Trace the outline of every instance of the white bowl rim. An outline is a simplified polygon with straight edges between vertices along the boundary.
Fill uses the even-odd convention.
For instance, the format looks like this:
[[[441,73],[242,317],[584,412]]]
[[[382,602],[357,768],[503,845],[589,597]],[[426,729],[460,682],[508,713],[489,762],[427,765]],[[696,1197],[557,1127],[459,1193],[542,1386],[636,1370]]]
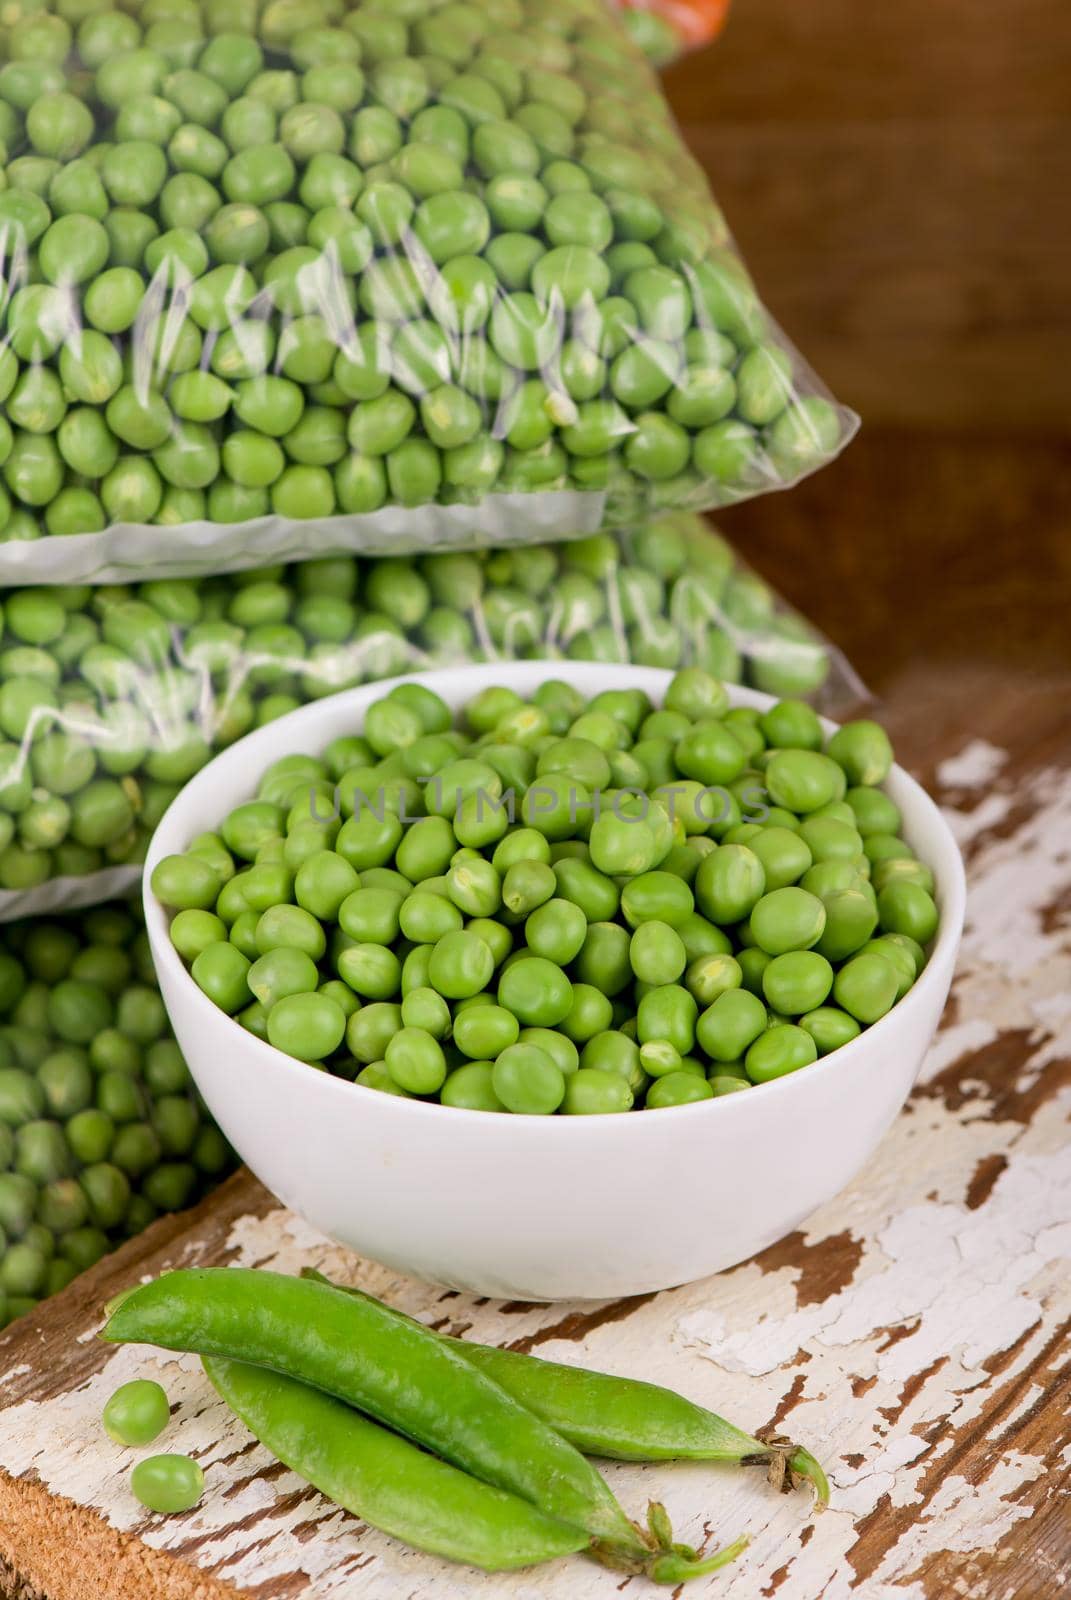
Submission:
[[[197,793],[211,788],[214,774],[223,763],[240,763],[246,755],[257,775],[283,755],[305,749],[298,736],[304,723],[351,705],[356,715],[403,683],[417,683],[434,690],[446,680],[471,694],[490,683],[529,692],[547,679],[570,681],[605,678],[599,689],[644,688],[658,704],[675,673],[670,670],[593,662],[537,659],[454,667],[378,680],[309,703],[244,736],[211,760],[185,786],[166,811],[150,841],[143,873],[143,905],[154,961],[166,965],[169,976],[188,987],[191,1006],[210,1027],[224,1023],[241,1030],[250,1050],[268,1066],[294,1077],[296,1090],[309,1072],[316,1071],[320,1092],[336,1096],[341,1108],[358,1093],[357,1104],[389,1102],[405,1116],[464,1118],[476,1137],[497,1138],[520,1119],[527,1128],[545,1124],[550,1138],[641,1137],[649,1118],[630,1114],[594,1116],[507,1116],[383,1094],[289,1056],[252,1033],[213,1003],[194,981],[171,942],[165,911],[150,889],[154,865],[183,846],[168,844],[167,837]],[[909,794],[911,806],[936,824],[947,859],[936,872],[942,921],[923,974],[893,1009],[851,1041],[801,1069],[755,1087],[772,1108],[780,1097],[803,1094],[817,1076],[863,1068],[871,1038],[924,1009],[941,981],[942,957],[954,958],[966,915],[966,881],[962,857],[950,827],[930,794],[898,764],[890,774]],[[757,1109],[754,1098],[729,1095],[658,1110],[659,1126],[663,1117],[750,1115]],[[783,698],[727,683],[731,704],[766,709]],[[253,748],[271,753],[262,766],[256,764]],[[824,731],[832,733],[839,724],[822,717]]]

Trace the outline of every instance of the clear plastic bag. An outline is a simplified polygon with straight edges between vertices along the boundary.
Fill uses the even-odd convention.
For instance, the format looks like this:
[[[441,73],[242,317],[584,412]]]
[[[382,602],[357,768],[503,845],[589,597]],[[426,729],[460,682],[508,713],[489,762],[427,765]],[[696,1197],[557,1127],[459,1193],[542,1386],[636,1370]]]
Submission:
[[[809,696],[834,713],[859,699],[862,685],[842,657],[735,557],[726,542],[695,516],[680,514],[628,532],[495,552],[378,559],[346,557],[202,580],[156,580],[133,588],[28,588],[6,595],[0,662],[0,920],[94,902],[134,890],[148,837],[179,788],[216,752],[248,731],[310,700],[371,680],[458,662],[536,658],[617,661],[670,668],[696,661],[728,681],[744,681],[776,695]]]
[[[665,67],[689,50],[700,48],[715,39],[726,22],[730,0],[613,0],[621,9],[623,23],[633,40],[656,67]]]
[[[168,1023],[137,906],[101,906],[83,916],[8,925],[0,939],[0,1328],[31,1309],[161,1214],[190,1205],[235,1167],[238,1161],[201,1103]]]
[[[124,11],[100,10],[94,0],[57,0],[0,28],[0,311],[0,584],[118,582],[228,570],[344,552],[383,554],[532,542],[632,524],[662,509],[705,509],[791,484],[838,452],[857,420],[831,400],[768,316],[734,247],[702,171],[683,145],[653,71],[603,0],[187,0],[131,0]]]

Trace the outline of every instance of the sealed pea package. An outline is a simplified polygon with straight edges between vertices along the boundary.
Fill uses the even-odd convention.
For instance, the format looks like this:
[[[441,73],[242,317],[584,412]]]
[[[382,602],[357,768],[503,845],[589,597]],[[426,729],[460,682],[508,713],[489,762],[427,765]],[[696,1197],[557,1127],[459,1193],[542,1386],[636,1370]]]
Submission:
[[[180,1209],[197,1199],[237,1165],[235,1156],[204,1109],[166,1019],[138,907],[100,906],[80,917],[12,924],[0,932],[0,1330],[163,1213]]]
[[[133,582],[343,553],[386,554],[537,542],[637,523],[659,510],[710,508],[795,482],[841,450],[857,420],[830,399],[769,317],[736,252],[702,171],[684,147],[652,69],[603,0],[131,0],[121,11],[89,0],[9,7],[0,19],[0,260],[0,584]]]
[[[864,694],[849,666],[802,618],[788,610],[699,518],[679,513],[634,530],[511,550],[387,558],[339,557],[200,580],[159,579],[132,586],[25,588],[5,595],[0,661],[0,920],[96,901],[136,890],[148,837],[181,787],[217,752],[245,733],[313,699],[371,680],[458,663],[533,658],[617,661],[669,668],[696,662],[730,682],[745,682],[774,695],[811,698],[830,712],[844,711]]]

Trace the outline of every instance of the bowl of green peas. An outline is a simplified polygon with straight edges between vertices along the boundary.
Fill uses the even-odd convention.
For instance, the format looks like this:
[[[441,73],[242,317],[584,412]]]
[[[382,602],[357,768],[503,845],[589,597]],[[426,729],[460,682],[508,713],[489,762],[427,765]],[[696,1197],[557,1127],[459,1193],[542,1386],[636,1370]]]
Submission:
[[[304,708],[241,740],[188,783],[157,828],[145,864],[145,917],[164,999],[198,1089],[232,1145],[283,1202],[353,1249],[419,1277],[484,1294],[525,1299],[604,1298],[668,1288],[729,1267],[777,1240],[838,1193],[864,1166],[910,1091],[948,995],[964,914],[965,880],[956,842],[932,799],[895,763],[886,733],[871,720],[835,726],[803,703],[724,685],[700,667],[671,672],[594,663],[532,661],[458,668],[365,686]]]

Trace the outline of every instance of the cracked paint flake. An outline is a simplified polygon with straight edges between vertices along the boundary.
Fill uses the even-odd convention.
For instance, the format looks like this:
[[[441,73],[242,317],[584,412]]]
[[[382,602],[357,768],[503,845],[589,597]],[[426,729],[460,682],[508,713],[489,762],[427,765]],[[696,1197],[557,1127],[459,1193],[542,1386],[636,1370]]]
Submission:
[[[943,760],[936,767],[937,784],[944,789],[971,789],[984,788],[993,782],[1008,763],[1008,752],[981,738],[975,738],[968,742],[958,753]]]

